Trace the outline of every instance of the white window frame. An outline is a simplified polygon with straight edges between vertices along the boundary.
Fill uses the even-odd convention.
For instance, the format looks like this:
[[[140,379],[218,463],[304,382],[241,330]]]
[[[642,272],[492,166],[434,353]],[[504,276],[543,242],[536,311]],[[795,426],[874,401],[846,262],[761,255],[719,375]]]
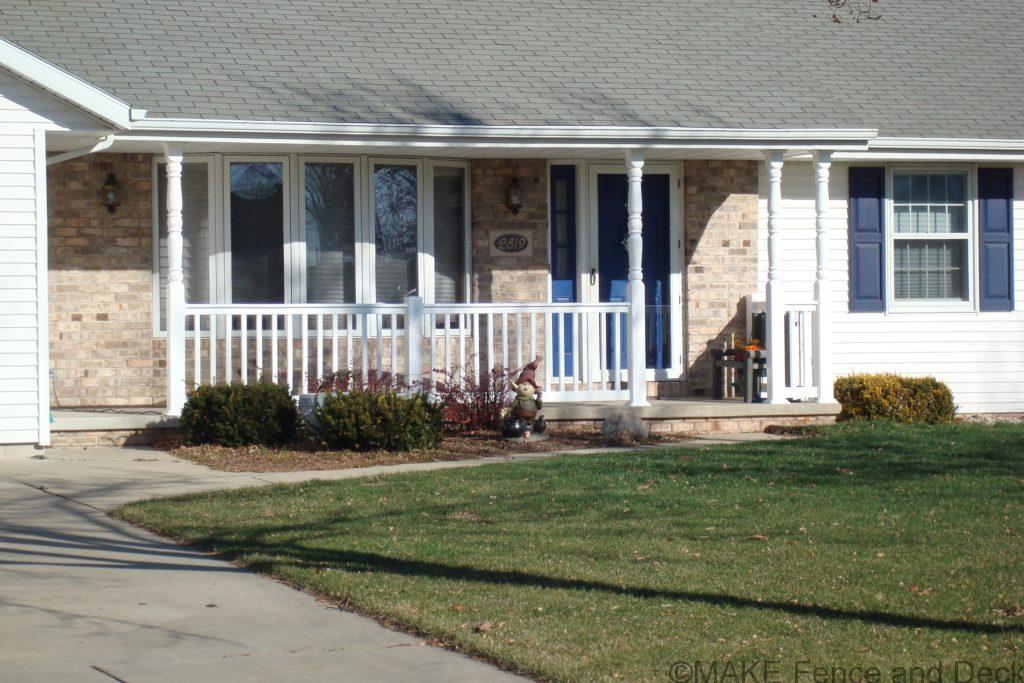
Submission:
[[[364,229],[369,253],[364,256],[369,267],[363,269],[364,277],[364,290],[368,296],[367,303],[377,303],[376,282],[376,257],[375,208],[374,199],[375,189],[374,172],[377,165],[386,166],[390,165],[415,167],[417,176],[417,279],[415,292],[426,300],[425,275],[427,268],[427,261],[425,253],[425,215],[426,210],[424,160],[419,158],[387,157],[369,157],[367,165],[368,182],[366,184],[366,198],[364,214]],[[432,255],[428,265],[432,270],[433,263]]]
[[[463,182],[464,202],[463,229],[463,255],[464,271],[462,275],[464,292],[463,301],[456,303],[470,303],[472,296],[471,289],[472,257],[471,227],[470,162],[438,159],[427,159],[425,165],[425,188],[426,198],[424,222],[422,260],[425,266],[422,272],[424,303],[435,303],[435,288],[436,274],[435,265],[434,194],[434,169],[439,168],[459,168],[464,170]]]
[[[977,229],[978,224],[977,185],[977,165],[953,164],[915,165],[908,164],[891,164],[886,166],[886,179],[885,264],[887,311],[896,312],[972,312],[977,310],[977,288],[979,264]],[[965,209],[966,230],[962,233],[896,233],[895,226],[894,175],[906,173],[940,173],[944,174],[965,173]],[[927,241],[966,240],[964,260],[967,271],[965,278],[967,299],[903,299],[895,297],[895,243],[902,240],[908,241],[917,240]]]
[[[378,164],[414,165],[417,170],[417,290],[427,303],[434,302],[433,169],[440,167],[457,167],[465,170],[464,259],[464,279],[465,303],[472,301],[471,166],[469,160],[416,157],[343,156],[326,154],[185,154],[183,164],[206,163],[208,175],[210,262],[210,303],[231,303],[230,163],[255,162],[283,163],[284,227],[283,242],[285,305],[306,302],[305,163],[353,163],[355,167],[355,215],[356,303],[376,303],[375,239],[373,195],[373,168]],[[159,166],[164,160],[162,155],[154,155],[152,161],[152,259],[153,333],[155,338],[166,338],[166,332],[161,330],[159,239],[159,204],[157,177]]]
[[[300,155],[297,162],[298,190],[297,196],[301,201],[296,201],[298,214],[298,229],[295,236],[296,249],[293,258],[297,296],[292,303],[306,303],[308,298],[307,275],[307,232],[305,202],[306,193],[305,180],[305,165],[310,164],[353,164],[354,180],[353,192],[355,229],[354,234],[354,255],[356,267],[355,298],[356,302],[364,301],[363,286],[359,273],[363,270],[363,260],[359,256],[365,249],[361,243],[360,225],[363,214],[363,204],[362,183],[363,177],[362,158],[355,156],[336,156]]]
[[[290,155],[224,155],[222,167],[222,230],[223,240],[220,252],[222,256],[221,271],[224,302],[232,302],[232,273],[233,257],[231,247],[230,188],[230,166],[234,163],[281,163],[283,176],[283,233],[282,237],[283,259],[284,304],[294,303],[294,251],[293,247],[296,224],[294,217],[293,182]]]

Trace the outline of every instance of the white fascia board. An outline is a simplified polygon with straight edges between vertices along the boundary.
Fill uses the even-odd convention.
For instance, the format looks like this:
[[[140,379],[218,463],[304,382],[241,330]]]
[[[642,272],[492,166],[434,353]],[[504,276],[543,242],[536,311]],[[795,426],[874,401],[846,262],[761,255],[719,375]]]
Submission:
[[[401,145],[447,147],[553,147],[666,148],[689,146],[764,149],[769,148],[789,149],[796,146],[806,149],[866,149],[869,141],[877,135],[877,131],[866,129],[763,129],[587,126],[474,126],[395,124],[363,124],[147,118],[133,123],[133,134],[122,139],[146,140],[171,138],[184,142],[234,142],[244,144],[323,144],[331,140],[340,144],[376,146]]]
[[[961,151],[968,150],[1013,152],[1024,153],[1024,140],[1010,139],[949,138],[913,138],[877,137],[870,142],[869,146],[871,150],[882,149],[923,151]]]
[[[67,71],[0,37],[0,66],[118,128],[127,129],[131,124],[131,109],[128,104]]]

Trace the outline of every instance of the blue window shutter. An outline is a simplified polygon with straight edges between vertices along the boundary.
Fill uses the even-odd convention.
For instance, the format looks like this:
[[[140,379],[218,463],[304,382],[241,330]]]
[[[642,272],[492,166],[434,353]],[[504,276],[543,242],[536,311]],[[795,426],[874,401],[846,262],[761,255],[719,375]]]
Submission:
[[[851,312],[880,312],[885,310],[884,274],[885,270],[884,200],[885,192],[885,172],[883,167],[850,167],[849,172],[849,308]]]
[[[1013,192],[1013,171],[1009,168],[978,168],[980,264],[980,311],[1013,311],[1013,227],[1012,214]]]

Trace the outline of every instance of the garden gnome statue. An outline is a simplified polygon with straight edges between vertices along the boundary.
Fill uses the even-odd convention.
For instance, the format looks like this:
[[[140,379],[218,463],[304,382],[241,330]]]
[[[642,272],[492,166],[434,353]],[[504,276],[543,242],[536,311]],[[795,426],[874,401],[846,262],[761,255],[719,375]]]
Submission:
[[[539,412],[543,406],[542,395],[536,379],[536,374],[538,366],[538,359],[534,359],[523,368],[518,378],[513,384],[516,395],[509,407],[508,412],[509,420],[520,419],[524,427],[523,436],[530,437],[533,432],[540,434],[545,430],[546,424],[543,418],[539,416]]]

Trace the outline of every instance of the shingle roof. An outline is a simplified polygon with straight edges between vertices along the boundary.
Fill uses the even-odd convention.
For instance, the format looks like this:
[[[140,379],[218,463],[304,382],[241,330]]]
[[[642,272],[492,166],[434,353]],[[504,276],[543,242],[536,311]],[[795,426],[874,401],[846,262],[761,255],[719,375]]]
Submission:
[[[201,118],[392,123],[758,127],[878,127],[882,135],[1024,139],[1024,3],[1020,0],[879,0],[880,20],[833,23],[822,0],[365,0],[0,0],[0,34],[155,116]]]

